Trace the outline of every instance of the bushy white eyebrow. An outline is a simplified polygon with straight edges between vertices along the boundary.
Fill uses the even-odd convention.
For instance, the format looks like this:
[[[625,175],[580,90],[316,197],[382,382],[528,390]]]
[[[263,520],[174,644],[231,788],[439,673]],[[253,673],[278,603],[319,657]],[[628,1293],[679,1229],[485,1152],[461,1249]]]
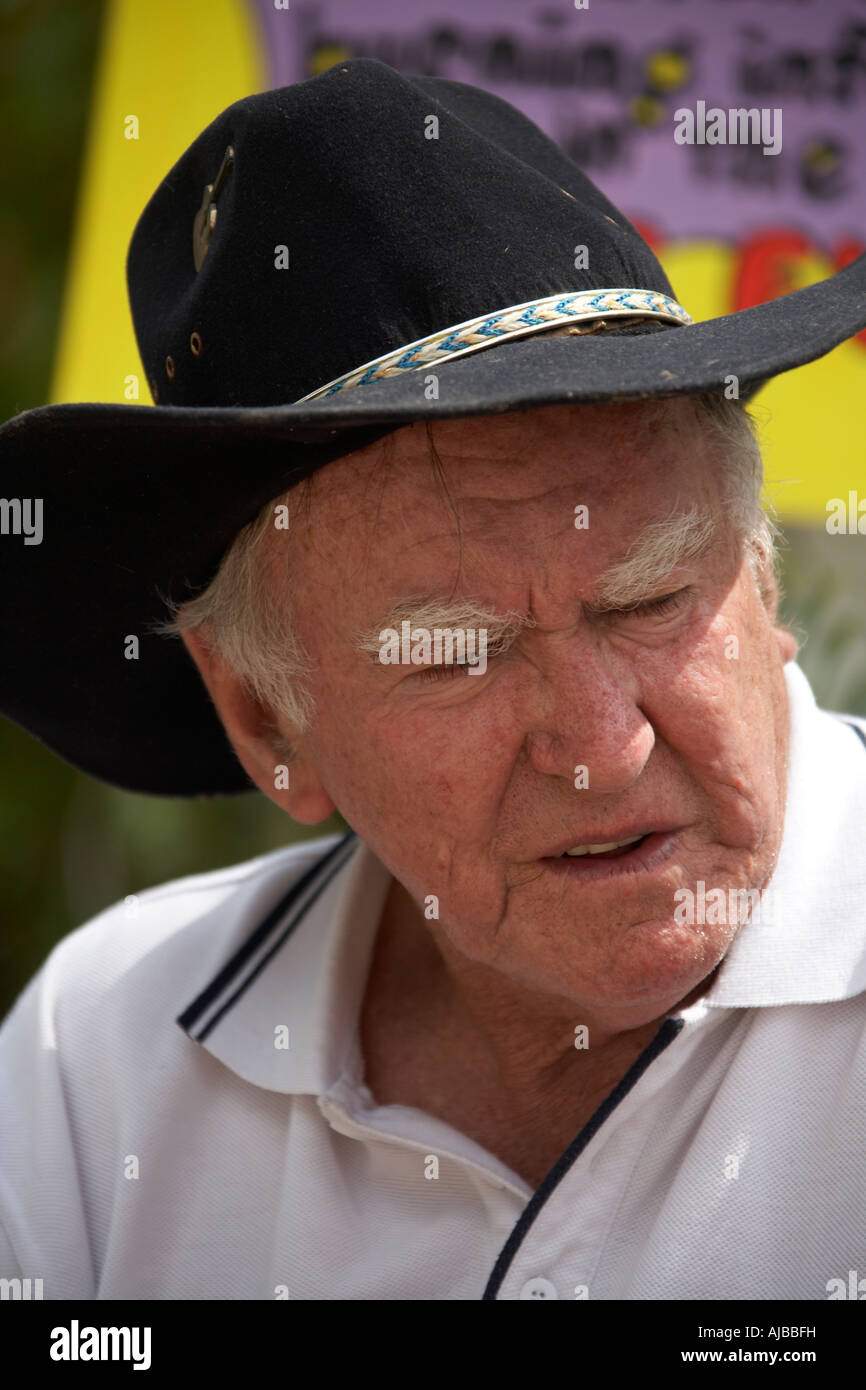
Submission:
[[[383,630],[391,628],[400,631],[402,621],[410,621],[412,626],[434,630],[463,629],[486,630],[486,646],[488,654],[505,651],[524,629],[535,626],[535,620],[530,616],[512,612],[506,613],[486,608],[472,600],[460,599],[451,602],[420,595],[402,599],[391,608],[379,624],[359,635],[357,649],[375,656],[381,651]]]
[[[636,538],[623,560],[608,568],[598,580],[596,601],[590,607],[597,609],[623,609],[655,596],[655,591],[683,561],[696,559],[706,552],[715,538],[717,527],[713,518],[694,507],[689,511],[646,526]]]
[[[605,570],[598,580],[595,600],[586,607],[596,611],[625,609],[654,596],[658,586],[685,560],[696,559],[708,549],[717,534],[715,520],[694,507],[688,512],[648,525],[636,537],[624,559]],[[409,621],[413,626],[430,629],[486,629],[488,653],[504,652],[525,629],[537,626],[531,615],[489,609],[470,599],[459,599],[452,602],[420,595],[405,597],[394,604],[377,625],[358,635],[357,650],[377,656],[381,649],[382,633],[386,628],[399,631],[402,621]]]

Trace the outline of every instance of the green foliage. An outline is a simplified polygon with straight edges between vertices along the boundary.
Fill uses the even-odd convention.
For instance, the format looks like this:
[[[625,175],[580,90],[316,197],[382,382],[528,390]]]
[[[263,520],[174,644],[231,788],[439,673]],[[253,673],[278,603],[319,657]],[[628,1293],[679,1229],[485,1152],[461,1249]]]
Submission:
[[[781,610],[801,642],[798,661],[811,683],[820,707],[866,716],[866,537],[855,535],[829,535],[822,529],[786,528],[785,543],[781,548],[784,596]]]
[[[33,0],[0,8],[0,308],[0,420],[47,402],[68,251],[70,247],[93,73],[104,8],[103,0]]]
[[[125,793],[80,774],[15,725],[0,720],[0,1017],[60,937],[114,903],[161,882],[237,863],[297,841],[345,830],[345,824],[338,815],[313,828],[293,823],[260,793],[193,801]]]

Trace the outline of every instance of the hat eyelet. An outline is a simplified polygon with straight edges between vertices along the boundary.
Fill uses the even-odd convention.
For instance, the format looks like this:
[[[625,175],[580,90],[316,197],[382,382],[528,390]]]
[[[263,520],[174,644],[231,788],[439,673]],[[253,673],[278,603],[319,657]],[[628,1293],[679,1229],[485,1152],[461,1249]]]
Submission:
[[[167,376],[171,379],[173,379],[175,375],[175,365],[172,356],[167,356],[165,360],[165,368]]]
[[[193,355],[197,357],[201,355],[203,346],[201,337],[198,332],[192,332],[190,339],[190,349]]]
[[[153,398],[155,403],[158,403],[159,397],[158,383],[155,377],[151,379],[150,384]]]

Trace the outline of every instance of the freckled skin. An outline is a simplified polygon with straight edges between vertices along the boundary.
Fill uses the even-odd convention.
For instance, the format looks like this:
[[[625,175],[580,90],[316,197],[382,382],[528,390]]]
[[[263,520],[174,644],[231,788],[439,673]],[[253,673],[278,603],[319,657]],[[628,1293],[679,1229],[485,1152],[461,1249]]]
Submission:
[[[331,466],[312,479],[310,506],[289,532],[297,629],[313,660],[316,718],[299,739],[284,719],[278,724],[300,749],[288,792],[273,791],[273,761],[260,710],[194,636],[187,639],[245,767],[264,792],[297,819],[315,824],[336,806],[397,879],[383,917],[361,1021],[369,1075],[377,1098],[426,1105],[493,1146],[535,1182],[578,1122],[625,1070],[668,1012],[702,992],[738,930],[737,925],[678,926],[673,917],[677,887],[762,888],[773,872],[783,829],[788,725],[783,665],[797,653],[793,637],[775,625],[775,590],[767,608],[720,504],[715,449],[689,400],[560,408],[437,423],[433,435],[460,522],[462,557],[454,514],[430,465],[426,431],[420,423]],[[352,647],[401,593],[469,595],[501,610],[532,611],[536,624],[482,674],[426,682],[413,667],[384,667]],[[689,587],[684,606],[659,616],[593,613],[594,583],[644,526],[695,505],[718,517],[720,536],[706,555],[679,566],[659,594]],[[596,883],[556,874],[538,861],[561,846],[610,838],[595,831],[644,821],[680,829],[682,837],[664,866]],[[536,1129],[544,1114],[549,1147],[509,1146],[509,1135]],[[577,1023],[590,1027],[590,1052],[575,1053],[572,1032]],[[425,921],[422,904],[429,893],[439,897],[439,921]],[[589,529],[574,529],[574,507],[589,506]],[[589,768],[589,788],[574,789],[575,766]],[[738,638],[738,660],[725,655],[729,636]],[[574,1101],[575,1057],[585,1078]]]

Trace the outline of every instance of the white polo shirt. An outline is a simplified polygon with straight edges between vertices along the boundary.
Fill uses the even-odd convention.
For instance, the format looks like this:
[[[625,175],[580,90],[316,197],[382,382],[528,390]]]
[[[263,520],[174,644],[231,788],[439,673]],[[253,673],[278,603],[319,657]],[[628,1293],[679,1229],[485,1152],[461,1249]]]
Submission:
[[[141,895],[136,912],[119,903],[63,940],[24,992],[0,1032],[0,1278],[41,1278],[46,1299],[826,1299],[866,1274],[866,739],[863,724],[818,710],[804,674],[793,664],[785,668],[793,713],[789,800],[771,917],[743,926],[706,998],[665,1023],[623,1081],[570,1144],[536,1192],[494,1155],[449,1125],[416,1108],[376,1104],[364,1084],[357,1024],[372,947],[391,876],[353,834],[279,851],[240,866],[167,884]]]

